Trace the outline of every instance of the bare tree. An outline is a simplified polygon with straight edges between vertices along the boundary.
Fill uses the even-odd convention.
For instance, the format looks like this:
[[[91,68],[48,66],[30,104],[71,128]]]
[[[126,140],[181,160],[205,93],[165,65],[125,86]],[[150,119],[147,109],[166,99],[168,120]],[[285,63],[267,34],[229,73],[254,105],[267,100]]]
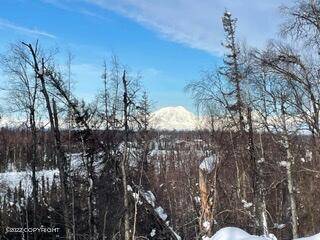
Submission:
[[[283,14],[286,18],[280,30],[283,36],[291,36],[295,40],[301,40],[305,41],[305,45],[310,46],[314,46],[318,49],[318,54],[320,54],[319,48],[320,46],[320,4],[318,0],[299,0],[291,7],[286,6],[282,6],[281,9]]]
[[[254,105],[256,113],[258,114],[258,121],[262,127],[262,130],[265,129],[273,136],[274,133],[278,133],[278,137],[273,137],[273,140],[283,147],[286,153],[286,161],[279,163],[286,169],[287,183],[287,188],[289,193],[290,209],[291,213],[292,233],[294,238],[298,238],[298,217],[294,189],[293,173],[292,169],[294,165],[294,157],[292,151],[292,136],[299,128],[299,122],[296,121],[297,112],[295,108],[295,104],[292,104],[291,100],[294,94],[291,90],[291,85],[280,77],[286,78],[284,75],[276,76],[272,70],[268,69],[266,65],[262,64],[260,67],[256,65],[256,70],[253,85],[256,91],[256,100]]]
[[[51,68],[47,65],[51,56],[47,57],[41,52],[38,42],[33,46],[32,44],[22,43],[27,50],[28,64],[32,69],[36,77],[40,82],[41,90],[45,103],[49,121],[50,123],[51,132],[53,135],[55,142],[56,155],[58,159],[58,165],[60,176],[61,187],[62,191],[63,207],[63,211],[66,239],[72,239],[71,225],[68,207],[69,207],[68,186],[68,175],[67,177],[68,170],[66,169],[67,165],[67,160],[62,146],[59,127],[58,123],[58,119],[59,118],[55,117],[52,104],[54,104],[54,99],[51,101],[46,79],[46,77]]]
[[[12,101],[16,107],[17,112],[25,111],[28,119],[27,121],[30,128],[32,138],[31,149],[32,188],[33,204],[33,225],[37,228],[38,220],[38,184],[36,176],[37,166],[39,161],[37,152],[38,138],[36,119],[36,114],[39,103],[38,95],[39,83],[34,73],[28,64],[29,59],[28,54],[25,50],[22,44],[11,45],[10,53],[0,59],[5,72],[7,73],[10,79],[9,86],[9,91],[10,101]],[[33,235],[35,240],[37,237],[36,233]]]

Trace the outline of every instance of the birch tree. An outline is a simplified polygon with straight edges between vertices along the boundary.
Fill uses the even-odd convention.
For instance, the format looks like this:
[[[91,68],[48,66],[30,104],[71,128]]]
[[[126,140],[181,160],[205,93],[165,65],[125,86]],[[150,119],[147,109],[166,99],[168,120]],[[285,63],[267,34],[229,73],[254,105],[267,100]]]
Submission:
[[[27,117],[27,125],[30,129],[31,135],[31,154],[32,186],[33,208],[33,226],[37,228],[38,220],[38,182],[36,176],[37,166],[40,159],[39,158],[37,150],[38,144],[37,115],[37,111],[39,106],[39,83],[35,74],[28,64],[29,57],[22,44],[11,45],[10,51],[6,56],[2,56],[1,61],[2,66],[10,81],[8,85],[9,101],[13,103],[15,107],[13,108],[15,112],[25,112]],[[34,239],[37,239],[37,234],[33,233]]]

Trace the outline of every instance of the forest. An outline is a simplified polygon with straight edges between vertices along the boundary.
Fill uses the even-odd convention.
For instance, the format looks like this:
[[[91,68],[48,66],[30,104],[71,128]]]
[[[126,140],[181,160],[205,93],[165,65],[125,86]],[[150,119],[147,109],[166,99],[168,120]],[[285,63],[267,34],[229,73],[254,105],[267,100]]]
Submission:
[[[169,131],[152,128],[152,98],[141,83],[142,76],[135,72],[114,54],[101,62],[101,87],[92,101],[82,100],[73,92],[72,73],[72,54],[67,55],[67,61],[59,61],[57,49],[43,47],[40,41],[30,42],[21,41],[13,42],[0,56],[0,67],[6,81],[0,83],[0,93],[6,100],[1,102],[0,157],[0,239],[25,240],[57,239],[76,240],[170,240],[236,240],[252,238],[223,237],[219,236],[219,230],[229,227],[240,228],[259,240],[320,239],[320,166],[320,0],[298,0],[292,7],[282,6],[279,10],[284,18],[279,29],[280,40],[268,40],[264,48],[251,47],[238,39],[237,24],[240,20],[226,10],[220,19],[226,38],[221,40],[224,49],[223,64],[203,71],[198,78],[185,85],[185,93],[192,98],[205,126],[194,130]],[[12,125],[8,119],[20,119]]]

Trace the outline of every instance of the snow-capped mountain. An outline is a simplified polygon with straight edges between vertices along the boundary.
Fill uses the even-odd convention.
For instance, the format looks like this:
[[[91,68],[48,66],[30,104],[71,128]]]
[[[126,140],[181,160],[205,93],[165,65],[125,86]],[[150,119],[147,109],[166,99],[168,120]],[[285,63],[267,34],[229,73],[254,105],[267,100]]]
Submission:
[[[152,113],[151,116],[150,122],[151,128],[161,130],[195,130],[200,128],[201,124],[201,122],[199,118],[194,114],[183,107],[182,106],[179,106],[175,107],[168,107],[162,108]]]

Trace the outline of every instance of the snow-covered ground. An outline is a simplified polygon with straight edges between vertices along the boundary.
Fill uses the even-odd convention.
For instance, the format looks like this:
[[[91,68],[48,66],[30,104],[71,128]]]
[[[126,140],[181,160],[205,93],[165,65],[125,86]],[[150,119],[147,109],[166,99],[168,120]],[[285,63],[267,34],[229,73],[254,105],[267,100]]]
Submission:
[[[0,189],[0,196],[1,196],[7,193],[7,189],[9,188],[12,190],[16,187],[18,188],[21,181],[21,187],[25,192],[27,195],[31,194],[32,188],[31,175],[31,171],[21,171],[19,172],[15,171],[11,171],[13,172],[8,172],[0,173],[0,180],[1,184]],[[48,180],[50,185],[51,185],[54,178],[59,176],[59,173],[57,169],[53,169],[55,170],[43,170],[36,172],[36,176],[39,182],[43,176],[46,180]]]
[[[213,237],[210,238],[206,237],[202,239],[205,240],[270,240],[273,238],[269,238],[263,237],[250,235],[250,234],[238,228],[234,227],[227,227],[218,231]]]
[[[276,240],[276,237],[272,234],[271,233],[268,237],[262,236],[257,236],[251,235],[248,233],[238,228],[234,227],[228,227],[221,229],[213,236],[211,238],[207,237],[203,238],[203,240]],[[320,234],[318,234],[313,236],[296,239],[297,240],[320,240]]]
[[[15,171],[14,168],[10,171],[0,173],[0,197],[6,194],[9,187],[13,191],[15,187],[18,188],[21,181],[21,187],[25,192],[26,195],[30,195],[32,191],[32,185],[31,178],[32,174],[31,170],[23,171]],[[81,174],[85,174],[85,158],[81,157],[84,155],[81,153],[74,153],[69,155],[70,159],[71,170]],[[51,187],[54,178],[58,184],[59,180],[59,169],[47,169],[45,170],[41,170],[36,172],[36,179],[40,182],[42,177],[44,177],[44,180],[48,182]],[[98,172],[102,170],[101,159],[102,154],[98,154],[96,158],[94,163],[95,169]],[[42,184],[39,184],[40,189]]]
[[[300,238],[296,240],[320,240],[320,233],[318,234],[313,236]]]

